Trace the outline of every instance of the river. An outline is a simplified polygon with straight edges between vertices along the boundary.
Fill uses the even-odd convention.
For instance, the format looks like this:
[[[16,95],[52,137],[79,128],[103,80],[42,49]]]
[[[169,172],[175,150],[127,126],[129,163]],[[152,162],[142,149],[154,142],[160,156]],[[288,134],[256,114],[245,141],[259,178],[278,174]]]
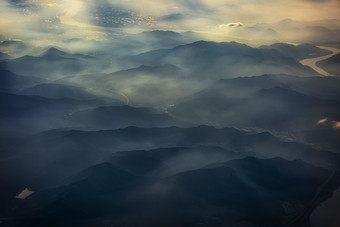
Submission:
[[[323,56],[314,58],[309,58],[301,60],[300,63],[304,65],[308,66],[314,69],[315,71],[324,76],[336,76],[334,75],[329,73],[324,70],[316,65],[317,62],[327,59],[339,53],[340,53],[340,49],[336,48],[322,46],[318,46],[319,48],[331,51],[334,53],[327,55]]]

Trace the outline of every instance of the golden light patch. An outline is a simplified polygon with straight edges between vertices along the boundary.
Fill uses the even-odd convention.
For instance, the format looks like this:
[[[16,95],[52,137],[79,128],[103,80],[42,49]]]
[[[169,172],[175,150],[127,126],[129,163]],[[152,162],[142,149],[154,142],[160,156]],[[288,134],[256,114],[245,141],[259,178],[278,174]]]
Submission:
[[[25,199],[29,196],[35,192],[31,191],[27,188],[25,188],[20,194],[16,196],[16,198],[21,199]]]
[[[14,39],[16,38],[12,39],[7,39],[10,41],[15,41],[20,42],[24,40],[19,39]]]
[[[317,123],[317,125],[318,125],[326,123],[328,119],[326,118],[322,118],[324,119],[320,119]]]
[[[47,6],[52,7],[58,5],[55,3],[48,3]]]
[[[334,122],[333,128],[337,130],[340,130],[340,122]]]

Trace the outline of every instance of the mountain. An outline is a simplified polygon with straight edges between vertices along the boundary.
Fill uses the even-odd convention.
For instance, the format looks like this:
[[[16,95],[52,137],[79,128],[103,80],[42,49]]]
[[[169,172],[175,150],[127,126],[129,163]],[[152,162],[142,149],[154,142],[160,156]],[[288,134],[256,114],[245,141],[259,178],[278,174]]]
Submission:
[[[143,149],[151,149],[175,147],[215,146],[232,151],[243,152],[248,152],[262,156],[269,157],[275,157],[279,156],[290,160],[301,159],[316,165],[329,168],[336,167],[337,159],[337,154],[324,151],[319,151],[305,145],[291,142],[284,142],[280,140],[268,133],[252,133],[240,131],[233,128],[223,128],[219,129],[207,126],[198,126],[200,127],[184,128],[173,127],[165,128],[147,128],[129,127],[115,130],[95,131],[86,132],[84,131],[51,131],[40,134],[34,137],[40,141],[45,140],[58,150],[63,148],[54,146],[59,143],[60,139],[67,137],[67,140],[76,145],[75,150],[79,148],[84,151],[93,149],[85,144],[93,144],[97,151],[101,151],[111,153],[118,151],[123,151]]]
[[[241,37],[245,39],[249,42],[255,43],[259,43],[264,44],[262,43],[270,42],[271,43],[276,42],[282,38],[282,33],[281,35],[278,31],[277,27],[264,23],[256,23],[255,25],[249,26],[243,26],[242,29],[229,29],[229,35],[235,37]],[[248,37],[252,37],[250,41]]]
[[[8,54],[0,52],[0,60],[5,60],[10,58],[10,56]]]
[[[125,106],[104,106],[93,109],[80,111],[73,114],[73,120],[89,127],[101,129],[108,129],[123,128],[128,126],[147,127],[158,127],[181,126],[189,126],[189,124],[175,119],[166,114],[162,113],[158,113],[154,110],[150,108],[135,108],[127,105]]]
[[[0,93],[0,122],[2,127],[1,130],[34,132],[48,130],[63,127],[74,127],[79,125],[72,122],[72,114],[77,111],[96,107],[108,104],[122,104],[114,100],[97,99],[85,100],[77,100],[68,98],[58,99],[53,99],[37,96],[32,96],[18,95],[6,93]]]
[[[63,42],[92,55],[68,53],[51,47],[41,55],[1,60],[0,127],[0,225],[11,226],[263,226],[309,226],[309,218],[312,211],[331,196],[340,183],[339,129],[340,121],[340,80],[336,77],[321,77],[311,69],[297,62],[301,58],[326,53],[312,45],[291,46],[284,44],[276,44],[270,47],[254,48],[239,43],[191,42],[197,38],[195,33],[179,33],[167,31],[151,31],[138,34],[119,34],[108,29],[105,41],[73,39]],[[279,33],[262,23],[252,27],[245,27],[241,29],[274,37]],[[127,16],[126,20],[137,19],[133,13],[118,9],[102,8],[110,4],[103,3],[97,10],[114,15]],[[74,19],[82,17],[79,13]]]
[[[297,160],[289,162],[281,158],[265,159],[259,159],[252,157],[248,157],[243,159],[232,160],[223,164],[216,164],[222,166],[227,166],[235,170],[237,174],[242,176],[253,182],[257,185],[261,185],[261,189],[257,188],[259,190],[265,188],[269,196],[282,196],[280,199],[284,200],[289,199],[303,200],[307,198],[312,198],[316,192],[315,189],[318,185],[322,184],[330,173],[324,169],[318,168],[303,162],[301,160]],[[285,189],[278,194],[277,188]],[[315,180],[315,185],[310,185],[309,182]]]
[[[0,93],[1,100],[0,104],[1,106],[0,116],[12,117],[21,116],[28,116],[33,113],[47,113],[53,115],[57,115],[61,113],[66,114],[70,112],[74,112],[80,109],[84,109],[105,104],[99,100],[76,100],[68,98],[56,99],[51,99],[43,97],[37,96],[31,96],[19,95],[4,93]]]
[[[136,68],[133,68],[112,73],[112,76],[129,77],[127,78],[132,79],[137,75],[135,74],[144,75],[142,74],[150,75],[148,74],[154,75],[168,77],[172,76],[176,76],[180,73],[180,69],[173,65],[170,64],[166,65],[150,66],[142,65]]]
[[[154,174],[169,175],[175,173],[182,168],[198,168],[215,161],[229,160],[236,157],[243,157],[244,155],[269,158],[280,157],[290,160],[301,159],[309,163],[331,169],[338,168],[339,158],[337,154],[324,151],[319,151],[305,145],[289,142],[284,142],[267,133],[246,133],[230,128],[217,129],[212,127],[201,126],[192,128],[179,128],[175,127],[165,128],[142,128],[130,127],[122,129],[102,131],[75,131],[55,130],[32,136],[26,136],[22,138],[16,138],[15,143],[6,145],[1,163],[2,172],[6,174],[1,177],[2,182],[6,182],[9,186],[13,184],[28,185],[33,191],[57,185],[68,177],[90,166],[106,161],[110,161],[124,168],[137,174],[138,165],[131,159],[129,154],[141,154],[137,150],[151,150],[140,156],[142,162],[150,163],[150,172],[155,165]],[[117,156],[112,154],[120,151],[136,151]],[[166,158],[169,163],[163,161],[162,154],[165,155],[171,153],[172,158]],[[191,149],[176,149],[179,147],[183,147]],[[12,183],[13,175],[17,181]],[[155,150],[163,147],[165,150]],[[148,154],[152,156],[149,162]],[[15,168],[20,165],[20,170]],[[33,148],[27,151],[27,147]],[[177,166],[171,162],[177,162]],[[164,148],[175,148],[169,150]],[[128,164],[131,160],[132,164]]]
[[[57,82],[78,85],[80,84],[84,87],[90,88],[107,97],[124,98],[127,104],[134,106],[147,106],[159,109],[163,109],[174,102],[176,100],[198,91],[203,85],[201,81],[194,81],[186,75],[185,71],[173,65],[159,65],[153,66],[143,65],[125,70],[121,70],[110,74],[92,74],[65,78]]]
[[[5,64],[0,68],[11,71],[16,74],[34,76],[38,77],[42,77],[45,79],[54,79],[62,77],[69,74],[76,74],[86,70],[87,69],[94,69],[102,66],[93,64],[96,58],[87,55],[77,54],[70,54],[52,47],[39,56],[32,56],[26,55],[22,57],[8,60],[4,61]]]
[[[339,65],[340,61],[340,53],[339,53],[327,59],[320,61],[316,63],[317,66],[322,68],[329,73],[339,76],[340,74],[340,69]]]
[[[131,39],[141,42],[144,44],[144,48],[149,46],[149,50],[161,49],[168,48],[173,48],[177,46],[189,43],[200,40],[200,38],[199,34],[192,32],[184,32],[180,33],[172,31],[160,30],[155,30],[151,31],[145,31],[141,33],[134,35],[131,36]]]
[[[27,42],[26,44],[24,41],[9,40],[5,40],[5,41],[0,42],[0,52],[10,53],[6,56],[8,56],[10,57],[5,59],[9,59],[16,56],[21,56],[25,54],[30,48],[30,47]]]
[[[319,48],[314,45],[310,44],[305,44],[295,45],[283,43],[277,43],[267,46],[262,46],[259,48],[266,49],[273,49],[277,50],[283,54],[298,61],[308,58],[314,58],[333,53],[331,51]]]
[[[134,55],[153,50],[157,49],[172,48],[177,47],[175,46],[191,43],[202,39],[200,34],[192,32],[177,32],[165,30],[147,30],[137,34],[126,33],[122,31],[116,32],[110,31],[110,35],[107,40],[98,42],[99,41],[87,40],[78,40],[72,39],[67,42],[72,42],[75,44],[80,44],[81,50],[82,52],[84,50],[84,46],[96,55],[105,55],[105,59],[101,59],[101,61],[105,60],[110,59],[110,63],[117,67],[115,69],[121,69],[128,68],[126,67],[120,67],[127,63],[123,61],[116,62],[121,58],[114,58],[117,56],[127,56]]]
[[[282,73],[305,76],[310,75],[318,75],[313,70],[300,64],[293,59],[286,56],[275,50],[259,49],[250,47],[246,45],[234,42],[226,43],[218,43],[212,42],[200,41],[194,43],[178,46],[172,49],[164,49],[147,52],[136,56],[129,60],[136,64],[157,65],[168,64],[172,64],[190,71],[191,75],[198,79],[210,79],[227,78],[268,73]]]
[[[223,125],[221,126],[234,125],[240,127],[254,127],[277,130],[289,131],[292,126],[298,127],[298,124],[304,124],[311,125],[323,118],[338,118],[339,110],[337,101],[327,101],[304,95],[286,88],[276,87],[268,89],[262,89],[244,96],[227,96],[228,92],[223,85],[219,87],[215,86],[201,92],[176,105],[170,110],[173,115],[183,119],[190,120],[195,123],[202,122],[200,123]],[[305,115],[305,119],[302,121],[301,117]]]
[[[194,147],[180,147],[162,148],[151,150],[124,151],[115,153],[107,160],[120,168],[137,175],[159,177],[170,176],[182,172],[202,168],[210,164],[243,157],[247,153],[237,152],[233,152],[219,147],[205,146],[198,146]]]
[[[135,186],[134,182],[139,180],[139,178],[119,169],[112,165],[107,163],[103,163],[89,168],[74,176],[74,182],[68,185],[50,189],[40,192],[34,194],[25,201],[22,205],[23,210],[18,210],[19,220],[29,214],[30,218],[24,222],[29,226],[42,226],[46,224],[58,224],[70,226],[72,222],[77,221],[86,217],[91,218],[98,217],[109,213],[107,212],[119,213],[128,208],[127,204],[129,193]],[[57,218],[60,214],[64,217],[61,219]],[[39,216],[44,218],[40,220]]]
[[[202,123],[211,125],[228,126],[232,126],[244,128],[257,128],[274,132],[285,136],[298,138],[307,143],[313,143],[326,149],[338,150],[339,143],[335,140],[331,143],[317,141],[305,136],[311,132],[321,138],[327,137],[321,134],[319,120],[323,119],[327,119],[331,122],[339,121],[340,111],[338,101],[330,100],[325,100],[326,95],[322,93],[322,86],[325,90],[334,91],[326,94],[328,98],[338,98],[338,93],[336,90],[338,86],[338,80],[333,78],[329,79],[317,78],[303,78],[265,75],[260,77],[239,78],[231,80],[220,80],[211,87],[186,98],[176,103],[174,107],[168,110],[171,114],[180,119],[196,123]],[[334,138],[340,133],[331,126],[328,134],[334,135],[328,138]],[[292,89],[300,90],[308,95],[303,94]],[[320,84],[319,88],[313,90],[313,87],[317,87]],[[320,94],[321,98],[313,96]],[[305,85],[302,81],[306,81]]]
[[[241,96],[245,97],[254,93],[262,89],[269,89],[277,87],[280,87],[292,90],[303,94],[309,96],[313,96],[318,98],[323,99],[335,100],[340,101],[340,93],[339,89],[340,85],[340,80],[335,77],[326,77],[322,76],[318,77],[304,77],[282,74],[263,74],[265,75],[246,77],[241,77],[229,79],[222,79],[217,81],[212,85],[211,90],[215,89],[219,91],[224,89],[224,93],[226,97],[230,97],[235,96],[235,98]]]
[[[181,206],[183,210],[178,212],[188,212],[186,216],[181,216],[193,221],[208,222],[207,225],[214,223],[218,226],[226,225],[233,221],[242,226],[260,226],[267,225],[284,226],[284,220],[299,214],[314,196],[318,188],[331,173],[300,162],[291,162],[281,159],[273,159],[261,160],[253,158],[246,158],[239,160],[234,160],[227,163],[233,168],[224,166],[185,172],[179,174],[164,182],[163,189],[160,193],[163,197],[162,202],[174,203],[173,208],[173,212],[177,214],[175,209]],[[298,180],[302,178],[306,180],[305,184]],[[199,208],[209,206],[209,210]],[[164,198],[164,194],[169,195],[169,198]],[[287,190],[287,185],[291,185],[291,188]],[[194,214],[189,211],[195,209]],[[235,218],[235,210],[238,215]],[[313,172],[318,174],[313,176]],[[299,169],[301,172],[294,171]]]
[[[78,100],[87,100],[99,98],[96,96],[86,91],[82,88],[74,86],[59,84],[48,84],[44,83],[22,90],[19,94],[23,95],[36,96],[40,96],[53,99],[70,98]]]
[[[323,20],[313,21],[295,21],[291,19],[286,19],[281,21],[274,24],[274,25],[278,30],[282,36],[281,39],[287,40],[287,41],[291,40],[290,36],[294,35],[294,41],[301,43],[312,43],[318,45],[325,45],[330,44],[335,47],[338,46],[339,38],[339,32],[340,32],[339,28],[338,21]]]
[[[205,225],[224,226],[228,225],[257,226],[269,225],[284,226],[312,206],[315,200],[324,199],[321,193],[330,189],[329,185],[324,183],[332,173],[324,169],[315,167],[301,161],[288,161],[280,158],[268,159],[245,158],[227,162],[218,166],[182,172],[170,177],[160,178],[147,178],[131,174],[109,163],[103,163],[86,169],[75,175],[72,183],[38,192],[17,204],[11,217],[6,222],[10,224],[26,223],[30,226],[44,226],[52,224],[67,226],[77,225],[88,226],[98,226],[104,220],[112,225],[125,226],[145,225],[150,226],[194,226],[200,223]]]
[[[111,86],[115,86],[115,84],[120,82],[120,85],[127,82],[138,79],[138,78],[146,75],[151,76],[156,76],[160,78],[163,77],[168,78],[179,75],[181,77],[183,77],[180,68],[173,65],[167,64],[169,65],[159,65],[155,66],[141,65],[137,67],[133,68],[129,68],[124,70],[120,70],[112,73],[107,74],[103,73],[97,74],[88,74],[76,76],[70,76],[57,81],[63,84],[64,83],[84,83],[90,86],[97,83],[105,83],[101,86],[104,86],[107,82]]]
[[[46,81],[40,78],[28,76],[24,76],[18,75],[6,70],[0,70],[0,91],[3,92],[13,92],[21,90],[44,82]]]

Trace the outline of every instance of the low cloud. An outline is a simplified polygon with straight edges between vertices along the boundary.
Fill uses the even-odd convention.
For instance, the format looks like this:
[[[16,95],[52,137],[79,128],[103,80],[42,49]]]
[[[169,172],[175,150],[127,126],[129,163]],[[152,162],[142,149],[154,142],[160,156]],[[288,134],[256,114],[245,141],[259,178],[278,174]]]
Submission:
[[[239,22],[233,22],[235,23],[222,24],[218,25],[218,28],[222,30],[225,29],[229,29],[240,28],[244,28],[245,26],[243,23]]]
[[[338,121],[334,122],[333,128],[337,130],[340,130],[340,122],[336,122]]]
[[[329,120],[326,118],[322,118],[324,119],[320,119],[317,123],[317,125],[323,124],[327,122]]]

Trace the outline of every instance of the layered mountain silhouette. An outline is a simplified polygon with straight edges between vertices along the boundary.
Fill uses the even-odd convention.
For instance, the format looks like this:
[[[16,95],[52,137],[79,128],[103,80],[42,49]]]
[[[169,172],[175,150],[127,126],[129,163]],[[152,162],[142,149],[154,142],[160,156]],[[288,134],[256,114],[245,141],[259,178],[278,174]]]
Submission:
[[[49,224],[70,225],[82,225],[89,226],[99,224],[100,219],[105,218],[109,224],[132,226],[139,224],[151,226],[195,225],[199,223],[218,226],[229,225],[256,226],[264,224],[282,226],[296,216],[305,211],[317,193],[318,189],[325,190],[323,184],[330,175],[329,171],[315,167],[300,161],[287,161],[279,158],[267,159],[246,158],[227,162],[218,166],[187,171],[162,179],[137,176],[108,163],[99,164],[83,171],[76,175],[73,182],[64,186],[37,192],[21,203],[17,212],[22,222],[30,225],[41,226]]]
[[[190,73],[200,79],[202,78],[207,79],[226,78],[258,74],[271,73],[280,73],[304,75],[318,75],[313,70],[300,64],[293,59],[284,55],[277,51],[272,50],[252,48],[246,45],[234,42],[226,43],[218,43],[202,41],[180,46],[170,49],[157,50],[141,54],[132,59],[133,61],[142,64],[150,65],[169,64],[173,64],[188,69]]]
[[[317,62],[316,65],[322,68],[331,74],[339,76],[340,74],[339,61],[340,63],[340,54],[337,54],[325,60]]]
[[[34,132],[47,130],[62,127],[70,127],[79,125],[71,122],[72,114],[77,111],[96,107],[108,104],[117,104],[121,105],[121,102],[117,100],[110,100],[98,98],[87,100],[79,100],[68,98],[53,99],[39,96],[33,96],[19,95],[7,93],[0,93],[0,121],[2,126],[2,130],[18,131],[32,131]]]
[[[318,43],[295,45],[281,43],[255,48],[239,43],[198,41],[202,35],[193,32],[149,31],[136,34],[121,33],[107,28],[108,36],[103,40],[68,39],[59,43],[71,49],[67,51],[58,47],[34,47],[28,43],[9,40],[0,43],[0,52],[10,54],[0,59],[0,225],[9,226],[250,226],[310,226],[311,213],[324,208],[319,205],[330,198],[340,184],[340,142],[340,81],[338,77],[322,77],[312,69],[299,63],[302,59],[322,56],[330,53],[317,47]],[[324,27],[324,22],[306,23],[301,29],[309,34],[298,34],[300,23],[288,20],[279,23],[280,28],[264,24],[245,26],[240,23],[229,34],[253,34],[254,43],[265,34],[268,40],[281,36],[280,32],[298,33],[297,40],[311,39],[337,33],[336,29]],[[89,15],[99,14],[97,20],[109,28],[113,19],[104,15],[124,16],[124,21],[139,20],[141,24],[145,18],[119,7],[114,8],[107,3],[98,4],[90,0]],[[336,74],[337,55],[317,64],[328,72]],[[179,21],[184,15],[169,14],[159,20]],[[73,18],[77,20],[83,15],[77,14]]]
[[[75,122],[79,122],[85,126],[100,129],[106,129],[123,128],[128,126],[149,127],[158,127],[181,126],[189,126],[190,124],[175,119],[166,114],[162,113],[158,113],[154,110],[150,108],[136,108],[129,106],[103,106],[95,109],[80,111],[73,114],[73,118]]]
[[[176,66],[167,64],[168,65],[162,65],[152,66],[142,65],[137,67],[108,74],[94,74],[84,75],[77,77],[69,77],[58,81],[59,83],[80,84],[85,87],[90,88],[107,97],[124,98],[127,102],[126,104],[137,106],[150,106],[163,109],[176,100],[198,91],[204,86],[201,81],[194,80],[187,75],[186,75],[184,71]]]
[[[10,58],[11,57],[7,54],[5,53],[1,53],[0,51],[0,60],[5,60]]]
[[[207,146],[195,146],[193,147],[180,147],[162,148],[151,150],[142,150],[118,152],[112,155],[109,159],[110,162],[123,169],[136,175],[140,175],[158,177],[170,176],[185,171],[202,168],[210,164],[243,157],[248,154],[245,152],[233,152],[219,147]]]
[[[37,77],[25,76],[18,75],[6,70],[0,70],[0,88],[1,92],[17,92],[23,89],[45,82],[45,80]]]
[[[267,46],[262,46],[259,48],[266,49],[273,49],[277,50],[285,55],[294,59],[298,61],[309,58],[313,58],[325,55],[327,55],[332,53],[331,51],[319,48],[314,45],[310,44],[303,44],[297,45],[295,46],[291,44],[281,43],[277,43]]]
[[[40,96],[53,99],[70,98],[78,100],[87,100],[96,99],[99,97],[95,95],[94,95],[79,87],[67,85],[59,84],[47,84],[43,83],[45,84],[39,84],[37,85],[20,91],[20,94],[24,95],[35,96]]]
[[[143,174],[148,172],[154,176],[167,176],[182,170],[196,169],[214,162],[225,161],[239,157],[249,156],[270,158],[275,157],[280,157],[290,160],[301,159],[311,164],[331,169],[338,169],[339,157],[335,154],[330,152],[317,150],[302,144],[281,141],[268,133],[252,134],[243,132],[230,128],[217,129],[212,127],[203,126],[186,129],[173,127],[167,128],[142,128],[130,127],[122,129],[101,131],[74,131],[56,130],[43,133],[33,136],[27,136],[17,139],[17,143],[7,146],[8,152],[3,154],[1,165],[6,174],[2,176],[2,181],[11,186],[12,184],[20,186],[28,185],[34,190],[46,188],[59,184],[75,173],[105,160],[113,163],[134,174]],[[132,151],[127,153],[114,153],[119,151]],[[33,147],[29,152],[26,146]],[[13,176],[18,180],[12,183]],[[146,152],[137,150],[152,150]],[[14,167],[20,165],[20,170]],[[140,164],[135,163],[140,159]],[[144,165],[144,170],[139,168]]]
[[[196,122],[226,126],[247,127],[260,128],[275,132],[280,132],[287,135],[294,134],[301,138],[305,137],[307,131],[311,130],[319,136],[323,137],[322,133],[318,133],[315,131],[318,121],[325,118],[331,121],[338,121],[339,118],[338,91],[331,89],[336,87],[339,80],[332,78],[303,78],[286,76],[264,75],[266,76],[243,78],[239,78],[228,80],[220,80],[211,87],[189,97],[177,104],[169,111],[175,116],[183,120],[191,120],[191,122]],[[329,143],[315,143],[330,149],[338,150],[338,144],[334,139],[332,147],[328,147]],[[339,132],[331,127],[328,134],[338,135]],[[334,91],[330,96],[321,92],[325,90]],[[313,143],[311,138],[306,141]],[[319,88],[309,90],[314,86]],[[301,94],[300,91],[309,95]],[[325,100],[326,97],[331,99]]]
[[[17,74],[41,77],[45,79],[54,79],[66,76],[64,75],[79,73],[85,70],[90,64],[94,66],[93,61],[94,63],[95,58],[91,56],[80,54],[70,54],[52,47],[39,56],[31,56],[27,55],[19,58],[4,61],[1,65],[1,69],[9,70]]]

